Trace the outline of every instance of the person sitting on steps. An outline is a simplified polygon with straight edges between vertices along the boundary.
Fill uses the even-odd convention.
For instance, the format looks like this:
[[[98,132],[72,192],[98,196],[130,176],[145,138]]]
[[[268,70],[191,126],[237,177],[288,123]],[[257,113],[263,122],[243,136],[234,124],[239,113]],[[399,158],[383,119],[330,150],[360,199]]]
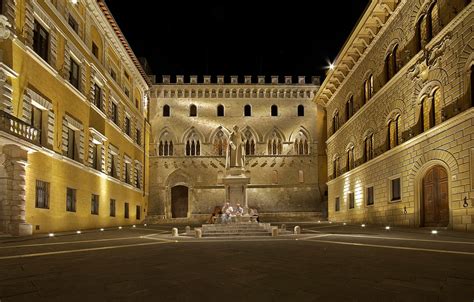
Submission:
[[[210,219],[209,217],[208,223],[215,224],[217,221],[222,215],[222,211],[220,206],[215,206],[213,213],[212,212]]]

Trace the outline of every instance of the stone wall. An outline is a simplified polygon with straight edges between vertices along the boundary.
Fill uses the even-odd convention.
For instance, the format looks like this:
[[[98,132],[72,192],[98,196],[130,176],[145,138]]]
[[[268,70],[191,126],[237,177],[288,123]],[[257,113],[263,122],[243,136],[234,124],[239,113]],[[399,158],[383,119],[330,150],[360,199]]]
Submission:
[[[432,1],[401,1],[385,26],[372,41],[340,87],[334,93],[327,105],[328,132],[330,136],[327,142],[329,184],[329,219],[341,221],[420,226],[421,181],[428,168],[437,165],[443,166],[449,173],[449,191],[450,227],[461,230],[473,230],[473,197],[472,177],[473,119],[473,114],[470,81],[473,59],[473,25],[474,11],[472,3],[463,9],[463,1],[438,1],[442,28],[426,46],[426,50],[417,52],[415,46],[417,21]],[[441,100],[435,109],[435,115],[440,117],[435,126],[424,132],[420,130],[421,122],[420,115],[422,99],[432,97],[437,88],[441,93]],[[396,43],[402,51],[399,57],[400,70],[387,82],[384,73],[384,63],[387,53]],[[398,147],[388,150],[388,123],[399,115]],[[395,203],[389,202],[391,177],[401,177],[402,195],[401,200]],[[370,132],[374,134],[375,159],[364,162],[364,141]],[[370,73],[374,75],[374,96],[364,104],[363,99],[363,83]],[[356,112],[349,120],[345,121],[345,105],[350,96],[354,96]],[[349,169],[346,164],[347,150],[350,145],[354,146],[355,169]],[[366,190],[367,186],[374,186],[375,205],[366,207]],[[343,125],[335,132],[332,126],[332,115],[338,110]],[[355,209],[348,209],[348,192],[355,193]],[[334,175],[333,159],[340,158],[338,175]],[[340,211],[335,212],[335,200],[338,196],[341,200]],[[464,197],[468,198],[468,207],[464,207]]]
[[[156,85],[151,93],[150,108],[150,123],[152,127],[151,151],[149,220],[166,219],[171,218],[171,187],[178,185],[185,185],[190,189],[188,218],[207,217],[213,210],[215,206],[222,206],[225,199],[224,185],[220,179],[225,175],[225,150],[219,156],[215,141],[218,134],[227,139],[234,125],[238,125],[244,134],[253,139],[255,143],[255,154],[246,156],[246,175],[251,177],[247,192],[249,207],[255,207],[262,213],[270,213],[290,216],[298,212],[303,216],[309,213],[323,213],[326,208],[325,202],[326,180],[323,169],[326,161],[324,143],[324,110],[310,101],[318,87],[313,85],[279,85],[275,84],[249,85],[223,84],[210,85],[196,84],[170,84]],[[200,141],[200,154],[196,156],[186,156],[186,143],[190,136]],[[160,155],[159,143],[164,140],[173,142],[173,155]],[[298,154],[295,148],[295,142],[302,138],[307,140],[308,154]],[[274,155],[270,155],[268,143],[275,139],[281,141],[281,151]],[[190,116],[190,105],[197,105],[197,117]],[[251,116],[244,116],[245,105],[250,105],[252,110]],[[224,116],[217,116],[217,108],[220,104],[224,106]],[[278,105],[278,113],[275,117],[271,115],[271,105]],[[170,117],[163,116],[163,108],[166,104],[170,109]],[[304,106],[304,116],[298,116],[298,106]],[[203,91],[200,98],[196,91]],[[206,91],[210,91],[206,98]]]

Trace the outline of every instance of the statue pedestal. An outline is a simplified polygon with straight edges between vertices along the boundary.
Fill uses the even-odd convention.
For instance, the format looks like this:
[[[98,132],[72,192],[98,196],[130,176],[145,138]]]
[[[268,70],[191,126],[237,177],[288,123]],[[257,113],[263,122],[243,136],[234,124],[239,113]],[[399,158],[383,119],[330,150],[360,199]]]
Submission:
[[[240,204],[244,209],[244,214],[248,214],[247,186],[250,182],[250,178],[245,176],[243,168],[232,168],[227,171],[227,175],[222,179],[226,192],[226,202],[228,202],[233,206]]]

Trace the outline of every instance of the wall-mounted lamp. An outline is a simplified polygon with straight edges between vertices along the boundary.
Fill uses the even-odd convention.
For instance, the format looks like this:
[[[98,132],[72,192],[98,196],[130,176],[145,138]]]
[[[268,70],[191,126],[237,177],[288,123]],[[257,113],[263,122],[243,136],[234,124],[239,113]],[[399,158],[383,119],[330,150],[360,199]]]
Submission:
[[[466,196],[464,198],[463,207],[466,208],[469,206],[468,200]]]

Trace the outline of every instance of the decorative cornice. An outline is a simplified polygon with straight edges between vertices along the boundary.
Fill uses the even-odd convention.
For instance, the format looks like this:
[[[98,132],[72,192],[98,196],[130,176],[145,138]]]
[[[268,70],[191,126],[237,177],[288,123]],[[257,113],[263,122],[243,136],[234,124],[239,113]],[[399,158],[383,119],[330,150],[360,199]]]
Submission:
[[[125,37],[119,27],[112,14],[106,4],[104,0],[96,0],[96,2],[106,20],[120,42],[121,45],[136,68],[147,85],[150,87],[153,85],[150,79],[144,70]]]
[[[365,12],[347,40],[345,44],[333,64],[334,69],[329,71],[325,80],[315,97],[315,102],[327,105],[333,98],[337,92],[345,83],[350,77],[352,73],[356,70],[362,60],[378,39],[387,28],[387,23],[392,20],[391,16],[397,13],[395,12],[402,7],[401,3],[407,0],[372,0]]]

